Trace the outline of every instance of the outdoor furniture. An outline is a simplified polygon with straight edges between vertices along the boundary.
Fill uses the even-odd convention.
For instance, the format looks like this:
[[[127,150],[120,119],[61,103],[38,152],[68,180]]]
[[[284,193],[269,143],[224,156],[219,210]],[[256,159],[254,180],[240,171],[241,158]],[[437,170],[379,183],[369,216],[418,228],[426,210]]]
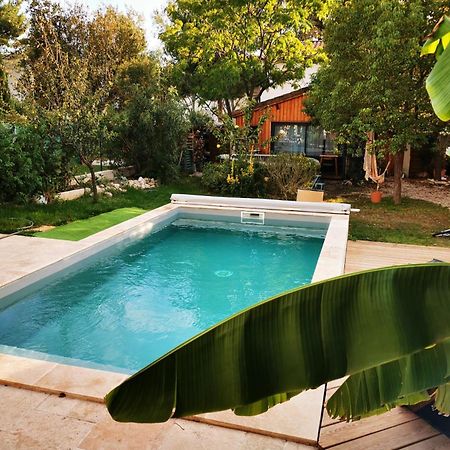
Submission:
[[[322,168],[323,162],[332,162],[334,161],[335,176],[337,177],[339,176],[338,163],[338,155],[334,154],[321,154],[320,157],[320,164]]]
[[[325,184],[320,175],[318,175],[314,178],[312,186],[312,190],[323,191],[325,186]]]

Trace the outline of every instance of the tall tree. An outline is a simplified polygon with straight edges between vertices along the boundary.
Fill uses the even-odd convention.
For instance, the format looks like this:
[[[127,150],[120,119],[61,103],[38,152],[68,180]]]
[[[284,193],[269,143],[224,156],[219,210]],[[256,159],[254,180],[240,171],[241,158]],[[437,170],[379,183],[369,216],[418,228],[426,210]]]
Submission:
[[[48,0],[34,0],[30,7],[30,30],[24,63],[25,69],[22,86],[26,98],[46,113],[52,116],[53,123],[58,127],[64,146],[85,165],[91,174],[92,190],[95,201],[97,197],[96,182],[93,163],[100,155],[101,149],[113,135],[107,125],[108,108],[115,107],[119,90],[115,87],[116,80],[123,66],[143,55],[146,48],[145,34],[133,15],[124,15],[112,8],[98,11],[91,17],[82,7],[76,6],[66,9]]]
[[[322,66],[318,73],[311,92],[308,111],[317,118],[325,129],[337,132],[342,139],[364,139],[367,132],[374,131],[377,137],[377,150],[383,153],[391,153],[394,158],[394,203],[401,203],[401,182],[404,151],[410,146],[418,146],[427,134],[438,134],[442,127],[433,114],[424,85],[425,79],[430,70],[430,61],[420,58],[421,44],[428,31],[448,7],[448,1],[438,0],[354,0],[341,3],[326,21],[324,35],[324,46],[329,62]]]
[[[115,78],[121,66],[143,55],[146,49],[145,35],[137,16],[133,14],[123,14],[110,7],[96,12],[91,19],[84,7],[76,6],[66,9],[48,0],[33,0],[29,7],[30,23],[30,30],[26,48],[25,71],[23,91],[45,108],[52,108],[60,106],[70,98],[77,95],[78,85],[81,81],[87,83],[89,92],[98,94],[103,90],[104,102],[108,102]]]
[[[245,97],[250,100],[258,101],[265,90],[293,80],[301,80],[305,69],[319,60],[320,49],[316,44],[320,29],[320,22],[328,13],[333,0],[253,0],[249,1],[237,0],[178,0],[170,2],[165,11],[165,17],[160,18],[162,29],[160,36],[168,53],[176,62],[174,73],[184,94],[194,94],[206,100],[224,101],[228,114],[232,112],[234,99]]]
[[[0,0],[0,104],[9,100],[9,91],[7,74],[3,62],[3,57],[13,45],[13,41],[23,33],[26,27],[25,16],[20,10],[22,2],[21,0]]]

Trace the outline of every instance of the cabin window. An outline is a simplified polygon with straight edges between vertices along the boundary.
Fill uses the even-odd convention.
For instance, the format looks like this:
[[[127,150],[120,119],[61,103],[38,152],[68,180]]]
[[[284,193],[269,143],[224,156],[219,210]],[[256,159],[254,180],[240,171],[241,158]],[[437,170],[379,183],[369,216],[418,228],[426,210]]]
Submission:
[[[273,152],[276,153],[284,152],[295,153],[304,153],[305,149],[306,135],[306,124],[273,124],[272,129],[272,137],[274,137],[273,146]]]
[[[306,149],[306,155],[311,156],[319,156],[323,153],[326,148],[326,137],[325,133],[323,129],[319,127],[309,125],[307,130]]]
[[[279,153],[284,152],[305,154],[306,156],[317,157],[326,152],[332,152],[334,149],[334,142],[330,137],[322,128],[314,126],[310,124],[288,123],[272,123],[272,137],[273,141],[271,147],[272,153]]]

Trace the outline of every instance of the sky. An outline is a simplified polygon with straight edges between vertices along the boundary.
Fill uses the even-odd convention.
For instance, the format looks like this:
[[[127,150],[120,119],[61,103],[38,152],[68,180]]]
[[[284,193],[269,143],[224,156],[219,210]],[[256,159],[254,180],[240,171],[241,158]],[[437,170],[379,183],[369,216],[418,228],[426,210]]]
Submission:
[[[99,9],[97,8],[110,5],[116,7],[121,11],[126,11],[131,8],[132,9],[143,16],[144,20],[144,28],[145,28],[148,45],[151,50],[155,50],[161,48],[161,43],[157,37],[156,32],[156,28],[153,22],[153,15],[155,10],[162,10],[167,3],[167,0],[79,0],[76,2],[86,6],[91,10]],[[73,4],[74,2],[70,0],[62,0],[62,3],[69,4]]]

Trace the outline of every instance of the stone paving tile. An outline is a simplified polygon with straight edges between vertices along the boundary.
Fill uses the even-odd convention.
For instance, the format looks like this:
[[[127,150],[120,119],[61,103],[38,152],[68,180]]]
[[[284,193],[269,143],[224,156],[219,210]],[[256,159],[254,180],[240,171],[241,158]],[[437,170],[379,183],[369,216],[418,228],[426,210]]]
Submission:
[[[138,424],[120,423],[114,422],[109,416],[97,424],[93,426],[92,430],[83,441],[79,444],[79,448],[86,450],[119,450],[123,449],[130,450],[141,450],[158,448],[161,436],[173,425],[169,423],[159,424]]]
[[[0,426],[0,431],[11,432],[15,431],[17,422],[21,419],[21,417],[37,406],[38,406],[49,396],[46,394],[26,390],[13,388],[1,385],[0,388],[0,411],[1,415]]]
[[[265,449],[276,450],[289,448],[291,450],[311,450],[311,447],[293,443],[287,447],[288,442],[284,440],[247,432],[208,425],[199,423],[177,420],[171,428],[163,435],[157,450],[187,450],[202,449],[206,450],[215,449],[219,450],[224,449],[267,450]]]
[[[244,429],[254,429],[263,430],[269,433],[273,433],[307,439],[316,441],[318,435],[324,391],[324,386],[317,389],[305,391],[289,401],[275,406],[263,414],[254,416],[240,416],[236,415],[230,410],[199,415],[202,418],[224,423],[233,424],[240,426]]]
[[[3,262],[0,266],[0,286],[8,283],[33,271],[41,268],[71,254],[80,247],[77,243],[66,241],[53,241],[48,239],[20,236],[13,236],[0,240],[0,256],[3,256]]]
[[[52,369],[56,367],[56,363],[52,363],[52,362],[26,358],[0,353],[0,379],[6,381],[12,381],[16,383],[21,383],[29,385],[34,385],[41,378],[45,375]]]
[[[78,447],[79,444],[90,431],[94,425],[93,423],[49,413],[43,412],[36,409],[31,409],[20,417],[13,428],[10,432],[18,435],[20,439],[32,439],[33,445],[28,448],[43,449],[47,449],[51,448],[60,449],[70,449]]]
[[[36,442],[32,438],[20,436],[20,433],[13,433],[0,430],[0,448],[3,450],[12,450],[31,449],[35,446]]]
[[[96,423],[104,419],[109,415],[104,404],[91,402],[75,399],[68,398],[66,397],[62,398],[55,395],[50,395],[36,408],[40,411],[83,420],[89,422]]]
[[[45,410],[45,405],[58,397],[38,392],[6,386],[0,386],[0,409],[1,413],[0,428],[0,450],[11,448],[18,449],[64,449],[75,448],[91,430],[94,424],[87,421],[55,414]],[[72,404],[72,408],[76,406]]]
[[[311,450],[311,447],[261,435],[183,420],[171,420],[163,424],[122,424],[108,419],[96,425],[79,446],[84,450],[171,450],[232,449],[259,450],[268,449]]]
[[[36,382],[40,387],[68,393],[73,393],[84,396],[102,399],[108,392],[122,382],[128,376],[121,374],[80,367],[68,366],[59,364],[55,367]]]

